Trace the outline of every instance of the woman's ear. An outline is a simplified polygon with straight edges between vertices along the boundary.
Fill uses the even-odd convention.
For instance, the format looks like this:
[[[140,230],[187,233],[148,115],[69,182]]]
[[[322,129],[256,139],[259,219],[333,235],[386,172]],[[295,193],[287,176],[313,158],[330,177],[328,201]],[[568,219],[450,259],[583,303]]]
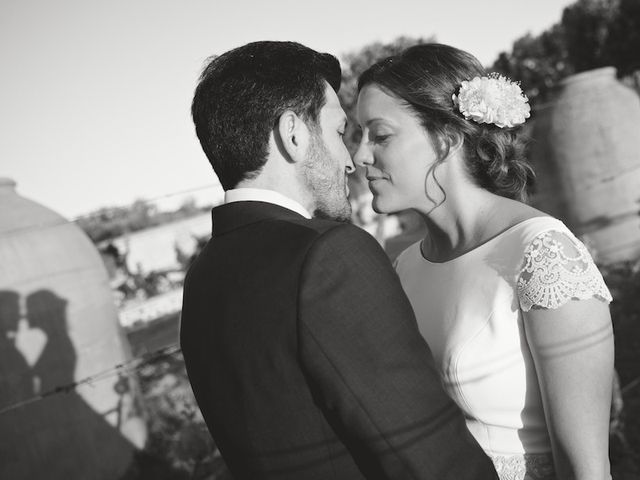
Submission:
[[[460,132],[454,131],[456,132],[449,132],[448,136],[450,144],[450,150],[452,153],[456,152],[461,149],[464,143],[464,136]]]
[[[444,160],[453,156],[459,151],[460,151],[464,143],[464,136],[459,132],[449,129],[442,135],[438,135],[437,138],[439,142],[440,152],[446,153],[443,159]]]
[[[289,162],[298,162],[302,161],[306,158],[309,141],[310,133],[308,128],[304,121],[293,111],[287,110],[279,117],[276,129],[276,141],[281,152]]]

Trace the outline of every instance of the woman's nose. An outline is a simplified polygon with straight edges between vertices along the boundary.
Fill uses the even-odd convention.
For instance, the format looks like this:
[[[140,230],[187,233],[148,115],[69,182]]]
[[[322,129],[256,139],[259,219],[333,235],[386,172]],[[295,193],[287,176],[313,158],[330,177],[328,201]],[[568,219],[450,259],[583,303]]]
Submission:
[[[373,159],[372,155],[370,151],[367,147],[365,141],[361,141],[353,157],[353,162],[354,160],[355,165],[363,167],[367,165],[373,165]]]

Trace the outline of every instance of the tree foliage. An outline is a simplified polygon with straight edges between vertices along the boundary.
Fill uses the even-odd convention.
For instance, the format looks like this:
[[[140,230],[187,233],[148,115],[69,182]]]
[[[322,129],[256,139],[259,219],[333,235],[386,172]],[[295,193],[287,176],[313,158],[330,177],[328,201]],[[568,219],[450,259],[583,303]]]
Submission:
[[[138,199],[128,206],[110,207],[104,207],[77,219],[76,224],[96,243],[111,239],[129,233],[149,228],[180,219],[192,216],[210,208],[209,206],[198,208],[193,198],[187,198],[179,208],[172,212],[158,211],[156,205],[146,200]]]
[[[580,0],[564,9],[561,21],[569,59],[574,72],[580,72],[609,65],[610,60],[608,54],[609,48],[608,44],[609,32],[619,14],[619,0]]]
[[[579,0],[563,10],[561,21],[535,37],[528,33],[514,42],[511,52],[502,52],[494,63],[492,69],[520,81],[525,92],[533,102],[546,99],[552,88],[562,79],[572,74],[605,66],[613,66],[617,68],[619,75],[630,75],[640,68],[640,0]]]
[[[629,75],[640,70],[640,1],[636,0],[619,0],[618,13],[614,19],[611,26],[607,42],[607,53],[613,63],[618,69],[619,74],[624,75]]]
[[[502,73],[513,79],[520,81],[524,91],[531,100],[544,97],[551,88],[561,79],[572,73],[568,53],[564,39],[563,30],[560,25],[556,25],[550,29],[535,37],[530,34],[524,36],[515,41],[510,53],[502,52],[494,63],[491,69]]]

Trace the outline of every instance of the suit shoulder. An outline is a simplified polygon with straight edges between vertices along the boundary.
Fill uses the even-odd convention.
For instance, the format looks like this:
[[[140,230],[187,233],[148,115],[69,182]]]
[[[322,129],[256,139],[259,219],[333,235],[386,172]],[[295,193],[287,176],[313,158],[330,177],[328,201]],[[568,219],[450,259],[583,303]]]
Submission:
[[[388,257],[376,239],[365,230],[352,224],[332,222],[332,224],[323,224],[315,231],[316,235],[309,246],[308,259],[313,263],[314,259],[332,263],[336,261],[355,265],[390,264]]]
[[[273,227],[279,231],[282,236],[289,236],[303,243],[314,242],[319,238],[324,237],[331,232],[340,236],[345,235],[354,230],[362,230],[355,226],[347,223],[323,219],[305,219],[301,218],[296,220],[286,219],[277,219],[270,222]]]
[[[287,224],[294,228],[311,232],[315,232],[320,235],[330,230],[346,224],[334,220],[313,218],[311,219],[301,218],[294,220],[275,220],[279,223]]]
[[[315,237],[315,240],[321,243],[339,243],[337,244],[352,243],[363,247],[370,246],[376,246],[382,250],[375,238],[363,229],[350,223],[340,222],[322,219],[312,219],[307,221],[293,222],[301,228],[305,229]]]

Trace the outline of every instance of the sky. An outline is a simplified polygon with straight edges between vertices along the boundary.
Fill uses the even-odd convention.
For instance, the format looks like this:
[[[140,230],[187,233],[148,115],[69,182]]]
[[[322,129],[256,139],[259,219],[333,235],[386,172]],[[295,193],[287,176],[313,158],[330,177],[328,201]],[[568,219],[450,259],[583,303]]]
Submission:
[[[0,0],[0,176],[16,180],[18,193],[52,209],[71,219],[101,207],[125,205],[137,199],[159,199],[167,205],[192,196],[200,203],[220,197],[220,187],[194,133],[189,110],[196,81],[208,57],[255,40],[291,40],[340,57],[374,41],[388,42],[399,36],[430,37],[468,51],[489,66],[501,51],[510,51],[513,41],[529,32],[536,35],[560,20],[563,9],[573,0],[439,0],[350,1],[346,0],[222,0],[102,0]]]

